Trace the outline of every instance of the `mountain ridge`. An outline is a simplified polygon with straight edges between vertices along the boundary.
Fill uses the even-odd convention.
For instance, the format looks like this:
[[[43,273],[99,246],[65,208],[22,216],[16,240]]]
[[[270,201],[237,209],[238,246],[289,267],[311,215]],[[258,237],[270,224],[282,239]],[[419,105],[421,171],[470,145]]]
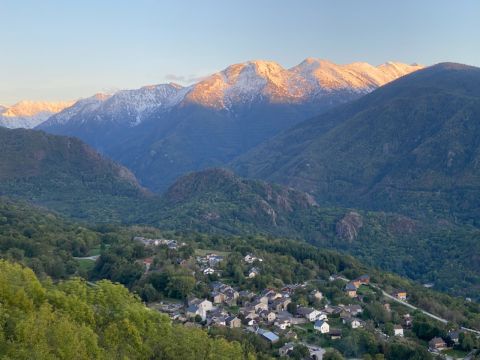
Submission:
[[[478,142],[474,139],[479,130],[475,120],[479,116],[480,102],[480,89],[477,82],[480,78],[480,69],[460,64],[442,63],[416,72],[392,82],[357,100],[299,124],[235,161],[232,166],[243,176],[265,179],[289,185],[311,193],[317,200],[339,205],[368,208],[372,210],[406,211],[407,215],[435,212],[449,217],[461,216],[466,220],[479,214],[474,201],[475,193],[479,190],[475,183],[479,176],[475,162],[478,157]]]
[[[135,90],[121,91],[116,94],[83,100],[55,115],[36,128],[55,134],[79,137],[102,153],[118,161],[132,170],[144,186],[154,191],[164,191],[181,175],[206,168],[223,166],[236,157],[265,140],[307,118],[331,108],[336,105],[356,98],[389,80],[418,69],[421,66],[390,64],[374,67],[359,63],[342,66],[324,61],[309,59],[307,69],[300,65],[291,69],[285,69],[275,62],[255,61],[232,65],[191,86],[183,87],[176,84],[156,85]]]

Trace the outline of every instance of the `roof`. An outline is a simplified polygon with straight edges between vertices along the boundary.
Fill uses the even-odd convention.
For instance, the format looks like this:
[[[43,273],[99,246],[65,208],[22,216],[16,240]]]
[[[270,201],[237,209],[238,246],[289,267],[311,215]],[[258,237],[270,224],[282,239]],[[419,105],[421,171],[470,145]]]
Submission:
[[[191,305],[187,308],[187,312],[193,313],[197,312],[199,308],[198,307],[197,305]]]
[[[323,320],[316,320],[314,324],[315,327],[319,327],[323,325],[325,323],[327,323],[327,321]]]
[[[348,283],[345,287],[345,290],[348,291],[355,291],[357,290],[356,286],[352,283]]]
[[[258,333],[262,336],[269,340],[269,341],[274,342],[279,340],[279,337],[274,333],[273,332],[260,329],[259,329]]]
[[[400,325],[396,324],[395,326],[394,324],[394,329],[400,330],[401,328],[403,331],[403,327]]]
[[[445,343],[443,339],[439,337],[435,337],[429,341],[429,343],[436,344],[443,344]]]

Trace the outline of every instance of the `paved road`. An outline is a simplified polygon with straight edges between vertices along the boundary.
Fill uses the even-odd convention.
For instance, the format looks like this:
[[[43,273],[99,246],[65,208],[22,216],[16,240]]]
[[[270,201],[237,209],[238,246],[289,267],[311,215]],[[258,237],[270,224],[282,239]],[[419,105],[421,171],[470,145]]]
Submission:
[[[95,256],[81,257],[74,257],[74,259],[81,260],[87,260],[96,261],[98,259],[100,255],[93,255]]]
[[[399,299],[389,294],[382,289],[377,285],[372,283],[368,284],[373,288],[374,288],[381,291],[383,295],[384,296],[411,309],[420,311],[431,318],[443,323],[443,324],[447,324],[448,320],[445,319],[430,313],[425,310],[424,310],[406,302]],[[480,331],[474,329],[463,327],[461,327],[462,330],[473,333],[477,335],[480,335]],[[346,278],[342,277],[337,277],[345,282],[349,282],[350,280]]]

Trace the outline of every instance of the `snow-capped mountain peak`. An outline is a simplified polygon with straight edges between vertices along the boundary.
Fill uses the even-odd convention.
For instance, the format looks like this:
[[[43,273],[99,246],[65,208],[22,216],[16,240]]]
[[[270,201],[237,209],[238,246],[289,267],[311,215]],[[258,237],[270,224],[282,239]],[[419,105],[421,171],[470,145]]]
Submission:
[[[21,101],[11,106],[0,106],[0,126],[11,128],[32,128],[44,121],[52,115],[70,106],[75,102],[71,101],[53,102],[32,101]]]

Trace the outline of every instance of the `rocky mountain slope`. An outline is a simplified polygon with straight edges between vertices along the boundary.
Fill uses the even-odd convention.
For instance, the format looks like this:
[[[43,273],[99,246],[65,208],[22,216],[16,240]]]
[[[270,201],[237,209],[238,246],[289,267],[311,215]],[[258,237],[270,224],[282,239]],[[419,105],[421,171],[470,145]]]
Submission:
[[[167,84],[145,87],[137,90],[121,91],[111,96],[102,96],[81,101],[47,120],[39,128],[52,133],[79,137],[97,149],[130,168],[145,186],[157,191],[165,190],[179,176],[191,171],[224,164],[267,139],[303,120],[341,103],[354,99],[394,79],[421,68],[417,65],[390,63],[375,67],[365,63],[338,65],[322,60],[309,59],[290,69],[285,69],[275,62],[263,61],[254,61],[233,65],[189,87]]]
[[[289,185],[308,192],[319,201],[337,205],[398,212],[413,216],[424,216],[435,215],[477,223],[480,218],[480,205],[478,201],[480,194],[480,144],[478,140],[480,133],[480,69],[463,65],[447,63],[421,70],[397,80],[352,103],[344,105],[320,116],[304,122],[262,145],[234,162],[233,168],[245,176],[265,179]]]
[[[21,101],[10,107],[0,105],[0,126],[11,128],[25,128],[29,129],[34,127],[47,120],[51,116],[74,104],[74,101],[58,102],[45,102]]]

